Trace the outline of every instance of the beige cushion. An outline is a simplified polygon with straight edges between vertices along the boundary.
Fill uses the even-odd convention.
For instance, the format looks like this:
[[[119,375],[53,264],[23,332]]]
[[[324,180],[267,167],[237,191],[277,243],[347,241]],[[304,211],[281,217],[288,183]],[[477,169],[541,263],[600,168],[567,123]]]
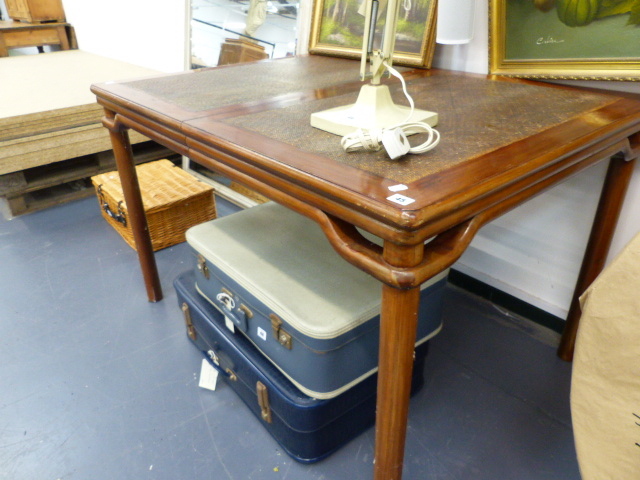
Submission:
[[[571,399],[571,407],[577,454],[583,480],[631,480],[640,478],[640,235],[637,235],[609,267],[605,269],[581,298],[583,312],[577,338],[573,368]]]

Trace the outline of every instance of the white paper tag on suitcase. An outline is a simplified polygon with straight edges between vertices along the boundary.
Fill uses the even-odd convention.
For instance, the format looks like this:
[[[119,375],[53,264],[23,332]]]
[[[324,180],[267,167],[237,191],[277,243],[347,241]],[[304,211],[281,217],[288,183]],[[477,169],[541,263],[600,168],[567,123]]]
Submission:
[[[235,333],[235,326],[232,320],[226,316],[225,317],[225,324],[228,329],[232,332]]]
[[[264,341],[268,340],[267,339],[267,332],[263,329],[261,327],[257,327],[257,336],[263,340]]]
[[[215,391],[218,377],[218,371],[205,359],[203,359],[200,374],[199,387],[214,391]]]

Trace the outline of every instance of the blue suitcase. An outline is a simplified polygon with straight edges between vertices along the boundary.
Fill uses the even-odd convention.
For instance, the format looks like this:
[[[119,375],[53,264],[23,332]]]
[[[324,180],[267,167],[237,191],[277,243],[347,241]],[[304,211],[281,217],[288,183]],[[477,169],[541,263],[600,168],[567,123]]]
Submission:
[[[218,371],[223,379],[239,396],[282,448],[286,452],[297,461],[307,463],[321,460],[364,431],[374,423],[376,396],[377,374],[370,376],[350,389],[331,399],[321,400],[309,397],[298,389],[242,335],[234,335],[224,325],[224,316],[195,290],[195,274],[190,270],[178,277],[174,282],[179,304],[184,316],[188,337]],[[423,387],[424,365],[428,350],[428,341],[416,348],[412,385],[412,395]]]
[[[238,335],[245,335],[286,376],[304,393],[317,399],[328,399],[340,394],[377,371],[378,355],[381,284],[369,275],[349,264],[335,252],[318,225],[314,222],[273,202],[270,202],[193,227],[185,233],[192,251],[198,291],[224,314],[226,324]],[[441,329],[441,307],[447,272],[442,272],[422,286],[416,344],[426,342]]]

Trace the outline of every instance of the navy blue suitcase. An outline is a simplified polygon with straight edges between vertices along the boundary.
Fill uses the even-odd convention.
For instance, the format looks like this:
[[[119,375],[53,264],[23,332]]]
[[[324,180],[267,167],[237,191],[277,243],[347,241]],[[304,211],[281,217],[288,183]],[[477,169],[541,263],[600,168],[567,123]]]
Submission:
[[[299,462],[309,463],[321,460],[373,425],[375,417],[377,374],[372,375],[339,395],[330,399],[320,400],[305,395],[289,380],[243,335],[235,335],[226,328],[223,314],[198,293],[195,286],[195,275],[192,270],[179,276],[174,282],[179,304],[185,320],[188,337],[218,371],[224,380],[244,402],[286,453]],[[416,348],[412,384],[412,395],[422,388],[424,367],[429,342],[425,342]]]

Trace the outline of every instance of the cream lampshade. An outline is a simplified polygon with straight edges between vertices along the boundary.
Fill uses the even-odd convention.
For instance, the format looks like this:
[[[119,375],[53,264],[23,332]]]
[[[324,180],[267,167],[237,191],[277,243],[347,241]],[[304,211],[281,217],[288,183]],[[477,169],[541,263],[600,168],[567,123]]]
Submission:
[[[462,44],[469,43],[473,36],[474,13],[476,0],[439,0],[438,5],[436,42],[442,44]]]

